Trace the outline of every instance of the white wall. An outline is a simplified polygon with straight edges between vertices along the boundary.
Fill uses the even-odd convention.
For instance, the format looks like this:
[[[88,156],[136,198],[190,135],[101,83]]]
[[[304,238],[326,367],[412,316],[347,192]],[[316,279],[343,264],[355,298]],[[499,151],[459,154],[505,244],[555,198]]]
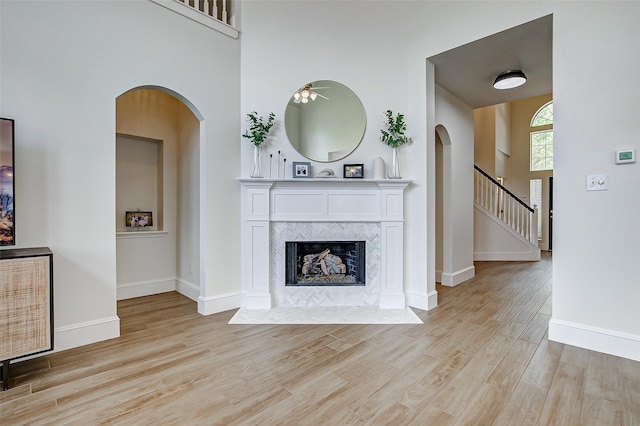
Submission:
[[[500,177],[506,178],[505,186],[509,186],[509,177],[511,145],[511,108],[510,104],[499,104],[480,108],[474,110],[474,164],[490,175],[495,178]]]
[[[178,188],[176,201],[178,206],[177,225],[176,279],[178,291],[192,298],[199,296],[200,278],[200,198],[200,134],[197,120],[193,114],[183,108],[178,117],[178,137],[180,144],[178,151]]]
[[[579,8],[568,4],[554,18],[554,231],[553,316],[549,337],[573,344],[640,360],[640,317],[637,313],[640,290],[635,269],[639,258],[640,228],[637,223],[640,199],[637,195],[640,178],[640,163],[628,165],[614,165],[615,149],[627,147],[640,149],[637,101],[640,97],[640,83],[617,78],[603,79],[601,73],[613,64],[631,75],[640,74],[640,56],[629,53],[636,49],[640,31],[637,21],[640,16],[640,3],[599,3],[581,3]],[[587,192],[585,188],[586,174],[609,173],[609,191]]]
[[[494,105],[482,108],[474,109],[474,164],[490,175],[495,177],[496,131],[496,109]]]
[[[500,104],[495,106],[495,177],[501,176],[507,180],[503,181],[508,184],[510,168],[510,164],[509,159],[511,151],[511,109],[509,104]]]
[[[474,208],[474,259],[480,261],[540,261],[540,251],[537,246],[521,238],[519,233],[504,225],[504,223],[491,212],[481,207]]]
[[[127,90],[146,85],[162,86],[180,94],[198,110],[203,121],[201,132],[205,137],[201,172],[207,192],[201,198],[204,225],[201,236],[204,248],[201,255],[203,281],[199,310],[209,312],[223,308],[225,302],[239,292],[239,225],[238,177],[240,118],[239,101],[240,81],[239,42],[209,29],[150,2],[34,2],[2,1],[0,5],[0,38],[2,42],[0,62],[0,115],[16,119],[16,206],[18,247],[49,246],[54,254],[55,348],[59,350],[117,336],[119,332],[116,302],[115,175],[115,99]]]
[[[553,321],[570,331],[561,335],[552,327],[552,338],[584,346],[590,344],[583,334],[595,333],[616,344],[599,344],[599,350],[622,353],[616,345],[625,341],[639,353],[640,318],[636,313],[640,292],[628,267],[637,257],[640,228],[632,226],[640,201],[635,195],[639,165],[613,166],[613,150],[618,147],[638,147],[637,99],[640,92],[639,83],[613,79],[604,82],[602,75],[611,65],[638,74],[640,58],[633,54],[640,30],[635,23],[640,15],[640,4],[633,2],[543,2],[525,1],[503,2],[303,2],[243,1],[242,72],[242,111],[274,112],[281,118],[289,95],[303,83],[317,79],[333,79],[349,86],[362,99],[369,120],[362,145],[345,161],[369,163],[378,155],[388,158],[388,150],[378,141],[382,113],[387,107],[405,113],[414,144],[401,149],[404,176],[415,180],[406,197],[405,287],[410,296],[427,306],[435,275],[434,182],[435,120],[433,116],[433,73],[424,58],[552,13],[554,14],[554,97],[556,153],[555,161],[556,231],[554,238],[554,286]],[[583,189],[586,173],[609,172],[611,189],[606,192],[588,193]],[[276,129],[271,147],[284,150],[290,159],[298,160],[289,147],[283,132]],[[243,175],[248,176],[250,144],[243,143]],[[468,180],[460,179],[459,184],[472,185],[471,170]],[[302,61],[298,59],[303,52],[314,52]],[[604,123],[586,129],[584,123]],[[472,217],[470,203],[466,214]],[[291,19],[310,16],[314,19]]]
[[[473,186],[474,142],[474,120],[472,108],[441,87],[436,85],[435,96],[435,110],[436,124],[445,127],[451,142],[451,177],[449,187],[443,187],[443,193],[450,197],[450,209],[443,211],[450,224],[450,258],[449,267],[447,269],[446,252],[442,276],[442,283],[446,285],[457,285],[475,276],[475,268],[473,264]]]

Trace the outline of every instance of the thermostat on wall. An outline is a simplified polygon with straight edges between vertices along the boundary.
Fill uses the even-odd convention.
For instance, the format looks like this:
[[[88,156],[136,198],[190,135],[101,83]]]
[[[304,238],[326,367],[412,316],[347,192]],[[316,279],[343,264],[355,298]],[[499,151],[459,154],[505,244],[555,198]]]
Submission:
[[[617,150],[616,153],[616,164],[630,163],[634,163],[636,161],[635,158],[635,149],[627,149],[625,150]]]

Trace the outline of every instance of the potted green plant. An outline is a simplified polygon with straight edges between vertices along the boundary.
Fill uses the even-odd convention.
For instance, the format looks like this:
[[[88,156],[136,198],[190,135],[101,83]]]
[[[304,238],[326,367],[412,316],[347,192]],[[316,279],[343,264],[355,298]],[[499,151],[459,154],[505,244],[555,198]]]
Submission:
[[[392,179],[401,179],[401,175],[397,149],[401,146],[412,142],[411,138],[405,135],[406,127],[403,114],[397,113],[394,117],[394,114],[390,109],[385,112],[386,119],[385,126],[381,131],[381,140],[386,144],[392,148],[392,160],[388,172],[388,177]]]
[[[247,114],[247,120],[250,126],[242,135],[242,137],[247,138],[254,145],[253,162],[253,168],[251,173],[251,177],[262,177],[261,166],[261,156],[260,149],[261,145],[265,143],[269,133],[274,124],[275,118],[275,113],[270,113],[266,121],[262,116],[258,116],[257,112],[254,111]]]

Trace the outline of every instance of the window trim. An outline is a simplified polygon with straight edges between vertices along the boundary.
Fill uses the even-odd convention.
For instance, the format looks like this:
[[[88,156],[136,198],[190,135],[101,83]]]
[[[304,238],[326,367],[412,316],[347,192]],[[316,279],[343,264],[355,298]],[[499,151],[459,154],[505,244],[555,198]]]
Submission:
[[[548,126],[553,127],[553,115],[550,123],[547,123],[539,125],[535,125],[533,124],[537,117],[541,112],[543,110],[549,106],[549,105],[553,105],[553,100],[551,100],[542,105],[532,116],[532,117],[530,121],[530,128],[541,128],[545,126]]]

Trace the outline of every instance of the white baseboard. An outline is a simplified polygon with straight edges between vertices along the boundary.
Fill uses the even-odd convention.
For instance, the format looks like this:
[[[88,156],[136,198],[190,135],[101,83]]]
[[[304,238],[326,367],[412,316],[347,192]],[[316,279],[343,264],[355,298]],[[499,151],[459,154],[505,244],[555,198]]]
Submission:
[[[475,266],[471,266],[452,273],[447,273],[443,272],[442,274],[440,283],[445,286],[449,286],[451,287],[456,286],[474,277],[475,275]]]
[[[431,293],[425,294],[406,292],[406,303],[408,306],[423,310],[429,310],[435,308],[437,305],[437,291],[432,291]]]
[[[136,282],[120,284],[117,285],[117,300],[121,300],[157,294],[176,290],[176,278],[174,277],[160,279]]]
[[[534,250],[527,252],[474,252],[474,261],[539,261],[541,256],[540,250]]]
[[[192,283],[182,279],[176,277],[176,291],[181,294],[191,299],[197,302],[200,295],[200,289],[198,285]]]
[[[551,319],[549,326],[549,340],[599,352],[621,357],[637,361],[640,361],[640,336],[617,332],[613,331],[555,319]]]
[[[54,352],[56,352],[118,337],[120,336],[120,321],[119,317],[115,316],[92,321],[55,328],[54,345]]]
[[[198,297],[198,312],[202,315],[208,315],[233,309],[240,308],[242,304],[243,297],[241,292],[236,292],[232,293],[228,293],[209,297]]]

